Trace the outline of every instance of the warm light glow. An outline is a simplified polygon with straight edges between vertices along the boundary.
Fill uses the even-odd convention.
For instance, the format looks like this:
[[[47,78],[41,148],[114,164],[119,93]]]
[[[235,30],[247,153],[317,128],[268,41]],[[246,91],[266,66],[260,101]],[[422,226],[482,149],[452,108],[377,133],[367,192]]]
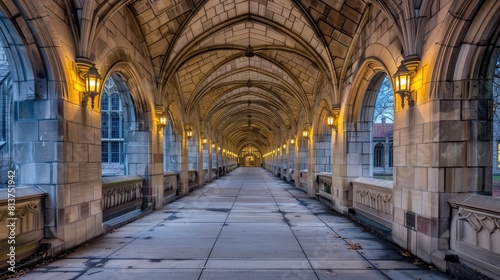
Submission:
[[[283,144],[283,149],[286,149],[286,144]]]
[[[211,146],[213,149],[214,149],[216,145],[215,145],[214,141]]]
[[[207,142],[207,140],[205,136],[203,136],[202,139],[202,144],[206,144]]]
[[[398,68],[397,72],[392,76],[395,80],[395,87],[396,85],[395,91],[398,92],[405,92],[410,91],[411,77],[411,73],[406,67],[403,62]]]
[[[161,116],[159,120],[160,120],[160,125],[165,126],[166,126],[167,122],[167,120],[166,116]]]
[[[292,138],[290,141],[291,144],[295,144],[295,138]]]
[[[191,126],[187,126],[186,131],[186,136],[189,140],[193,135],[193,130]]]
[[[85,91],[88,93],[98,93],[100,90],[101,81],[102,79],[95,66],[91,66],[93,67],[90,67],[86,75],[85,76]]]
[[[85,92],[83,92],[82,104],[85,108],[89,99],[91,100],[91,107],[93,110],[94,106],[94,98],[100,94],[100,90],[102,79],[102,78],[98,72],[98,71],[94,65],[92,65],[84,76],[85,80]]]
[[[302,134],[304,138],[309,138],[309,130],[305,129],[302,131]]]

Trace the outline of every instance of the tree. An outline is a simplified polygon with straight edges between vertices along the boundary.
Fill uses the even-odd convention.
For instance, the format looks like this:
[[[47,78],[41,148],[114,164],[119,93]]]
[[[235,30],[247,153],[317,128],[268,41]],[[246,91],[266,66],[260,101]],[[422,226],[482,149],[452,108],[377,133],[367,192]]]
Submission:
[[[382,82],[378,93],[374,111],[373,123],[381,123],[384,118],[387,123],[393,123],[394,119],[394,101],[393,90],[390,79],[387,75]]]
[[[499,109],[500,101],[500,56],[498,56],[496,63],[496,65],[493,78],[493,98],[494,104],[493,111],[494,109],[493,122],[494,128],[493,132],[493,136],[495,141],[500,141],[500,107]]]

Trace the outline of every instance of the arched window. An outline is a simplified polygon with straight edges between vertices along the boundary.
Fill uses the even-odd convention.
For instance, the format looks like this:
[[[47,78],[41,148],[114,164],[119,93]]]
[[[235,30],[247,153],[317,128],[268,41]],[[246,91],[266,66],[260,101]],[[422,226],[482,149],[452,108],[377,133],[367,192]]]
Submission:
[[[102,141],[102,170],[103,176],[125,175],[124,160],[124,133],[123,129],[124,125],[124,117],[122,103],[120,96],[115,83],[112,78],[107,78],[103,91],[101,103],[101,119]]]
[[[375,145],[374,150],[374,167],[384,167],[384,159],[385,153],[384,144],[380,142],[379,142]]]
[[[391,178],[392,174],[393,158],[392,144],[393,140],[394,103],[394,95],[391,82],[388,76],[384,77],[377,92],[377,97],[374,109],[372,133],[373,153],[373,159],[374,177],[384,179]]]

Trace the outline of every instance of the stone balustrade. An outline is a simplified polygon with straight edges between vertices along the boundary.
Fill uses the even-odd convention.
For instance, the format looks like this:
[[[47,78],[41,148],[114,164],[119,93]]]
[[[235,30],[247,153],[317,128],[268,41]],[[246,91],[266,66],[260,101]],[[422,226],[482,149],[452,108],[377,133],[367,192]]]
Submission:
[[[198,181],[198,176],[199,176],[197,171],[195,170],[189,170],[188,173],[188,185],[189,191],[191,191],[195,189],[199,186]]]
[[[394,201],[393,194],[393,182],[391,181],[369,178],[358,178],[352,181],[353,191],[353,206],[356,212],[373,220],[389,228],[392,228],[393,216],[393,205]]]
[[[137,176],[116,176],[114,177],[104,177],[102,180],[102,199],[103,221],[104,222],[128,213],[138,209],[141,209],[143,204],[143,190],[144,179]]]
[[[227,167],[228,172],[230,172],[237,168],[237,164],[229,164]]]
[[[178,188],[178,176],[177,172],[169,171],[164,173],[163,178],[163,204],[166,204],[171,201],[174,200],[177,194]]]
[[[291,168],[290,169],[290,170],[288,174],[287,181],[292,182],[294,181],[294,175],[295,169]]]
[[[322,172],[317,175],[317,179],[319,188],[319,192],[324,194],[327,195],[331,196],[332,192],[332,173]]]
[[[481,272],[495,279],[500,275],[500,243],[500,198],[464,193],[453,198],[448,202],[452,208],[452,218],[450,230],[450,248],[458,254],[460,262]]]
[[[6,188],[0,192],[0,268],[2,269],[9,266],[8,260],[11,246],[15,246],[15,262],[18,262],[30,256],[38,251],[41,241],[44,237],[44,200],[47,195],[45,192],[35,187],[15,187],[15,193],[9,193],[14,196],[9,197]],[[10,236],[16,243],[8,243]],[[14,223],[13,232],[9,226],[10,223]],[[12,207],[15,207],[14,216],[11,215]],[[16,220],[11,220],[12,217]]]

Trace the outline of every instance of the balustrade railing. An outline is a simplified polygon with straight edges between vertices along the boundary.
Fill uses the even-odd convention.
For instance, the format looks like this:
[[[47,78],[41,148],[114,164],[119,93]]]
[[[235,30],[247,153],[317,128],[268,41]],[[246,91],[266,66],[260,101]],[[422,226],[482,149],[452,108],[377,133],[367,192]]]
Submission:
[[[318,181],[319,189],[320,193],[324,193],[330,195],[332,194],[332,173],[322,172],[317,175],[318,177]]]
[[[208,169],[206,168],[204,168],[203,171],[203,176],[202,174],[203,181],[205,184],[209,182],[210,180],[210,174]]]
[[[164,200],[171,197],[176,195],[177,194],[178,186],[178,176],[177,172],[169,171],[164,173],[163,178],[163,194]]]
[[[8,262],[10,258],[10,248],[13,244],[9,240],[15,240],[15,262],[18,262],[30,256],[38,251],[41,241],[44,237],[44,205],[43,201],[48,194],[35,187],[19,187],[14,188],[15,192],[8,193],[6,188],[0,192],[0,268],[5,268],[10,266]],[[13,236],[13,239],[8,238]]]
[[[188,185],[189,191],[191,191],[196,188],[198,187],[198,172],[195,170],[189,170],[188,173]]]
[[[352,181],[353,189],[353,206],[357,213],[359,213],[389,228],[392,228],[393,216],[393,182],[391,181],[368,178],[358,178]]]
[[[237,168],[237,164],[230,164],[227,166],[228,172],[230,172],[235,169]]]
[[[114,177],[106,177],[102,179],[102,199],[103,221],[104,222],[138,209],[142,209],[143,199],[143,194],[142,192],[144,179],[136,176],[116,176]]]
[[[467,194],[461,194],[448,201],[452,209],[452,218],[450,230],[450,248],[458,254],[460,262],[480,271],[485,274],[495,279],[500,275],[500,243],[500,198],[466,193]]]
[[[210,175],[212,180],[213,180],[217,178],[217,168],[212,168]]]

